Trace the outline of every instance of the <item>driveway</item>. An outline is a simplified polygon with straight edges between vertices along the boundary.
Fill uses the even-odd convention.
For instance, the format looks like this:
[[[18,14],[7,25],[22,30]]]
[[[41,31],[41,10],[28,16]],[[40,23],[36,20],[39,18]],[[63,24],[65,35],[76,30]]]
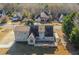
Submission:
[[[30,55],[34,54],[39,55],[50,54],[54,54],[55,48],[51,47],[36,47],[28,45],[27,42],[15,42],[13,46],[11,47],[7,53],[7,54],[14,55]]]

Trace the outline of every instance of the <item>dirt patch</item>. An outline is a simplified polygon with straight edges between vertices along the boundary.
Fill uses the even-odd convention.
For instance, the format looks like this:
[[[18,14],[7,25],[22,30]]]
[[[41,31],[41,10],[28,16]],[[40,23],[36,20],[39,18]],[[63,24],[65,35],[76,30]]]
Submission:
[[[0,42],[7,34],[8,33],[12,30],[10,29],[5,29],[1,31],[0,32]]]
[[[62,43],[61,40],[62,37],[64,41],[63,35],[64,37],[64,32],[63,34],[62,30],[55,30],[55,31],[58,35],[59,36],[59,40],[57,48],[55,52],[56,55],[70,55],[71,54]]]
[[[8,49],[9,48],[0,48],[0,55],[3,55],[7,53]]]

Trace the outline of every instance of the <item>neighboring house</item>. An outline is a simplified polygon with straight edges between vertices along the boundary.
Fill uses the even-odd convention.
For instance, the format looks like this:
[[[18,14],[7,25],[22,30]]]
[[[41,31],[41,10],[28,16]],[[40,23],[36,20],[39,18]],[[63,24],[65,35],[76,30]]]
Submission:
[[[2,9],[0,9],[0,17],[4,16],[5,15],[5,11]]]
[[[6,23],[7,21],[7,17],[4,10],[2,9],[0,9],[0,25],[2,23]]]
[[[50,20],[50,14],[45,11],[43,11],[39,14],[41,15],[37,15],[35,18],[35,21],[38,22],[44,22],[45,23]]]
[[[21,27],[23,26],[16,27],[14,31],[15,33],[15,40],[19,42],[24,41],[28,43],[29,45],[40,46],[48,46],[52,47],[50,46],[55,47],[56,45],[56,41],[54,36],[53,27],[54,26],[50,25],[45,24],[47,25],[44,24],[40,25],[42,24],[38,25],[34,25],[29,27],[31,28],[27,27],[23,27],[25,26]]]
[[[18,12],[16,12],[11,19],[13,20],[11,21],[21,21],[22,19],[22,15]]]
[[[42,21],[46,21],[50,18],[49,17],[48,13],[44,12],[41,12],[40,16]]]
[[[59,18],[59,22],[63,22],[63,19],[64,15],[62,13]]]
[[[38,16],[34,17],[36,18],[35,21],[37,22],[41,22],[41,18],[39,14]]]

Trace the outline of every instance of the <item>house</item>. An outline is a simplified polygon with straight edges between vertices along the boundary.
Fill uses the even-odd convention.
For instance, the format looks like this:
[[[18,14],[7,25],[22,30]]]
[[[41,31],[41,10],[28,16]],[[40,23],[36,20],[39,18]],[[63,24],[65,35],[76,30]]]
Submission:
[[[25,41],[26,42],[30,45],[39,46],[44,46],[55,47],[56,45],[56,41],[54,36],[53,27],[52,25],[46,24],[39,24],[41,25],[37,24],[39,25],[35,24],[37,25],[33,25],[29,27],[23,27],[25,26],[21,27],[23,26],[16,27],[14,31],[15,33],[15,39],[17,42],[21,42]]]
[[[41,22],[41,18],[40,15],[37,15],[35,18],[36,23],[37,22]]]
[[[0,9],[0,17],[4,16],[5,15],[5,11],[2,9]]]
[[[8,20],[4,10],[2,9],[0,9],[0,24],[8,22],[6,21]]]
[[[12,21],[21,21],[22,20],[22,16],[19,12],[15,12],[12,18],[11,17]]]
[[[35,21],[38,22],[42,22],[46,23],[46,22],[50,21],[50,14],[48,12],[44,11],[43,10],[40,14],[35,17]]]
[[[41,12],[40,16],[42,21],[47,21],[49,18],[49,14],[46,12]]]
[[[13,30],[8,28],[4,28],[4,26],[1,31],[0,29],[0,35],[1,33],[0,37],[1,41],[0,39],[0,48],[7,49],[11,47],[14,43],[15,39]],[[0,53],[2,51],[1,49]]]
[[[59,18],[59,22],[63,22],[63,19],[64,15],[62,13]]]

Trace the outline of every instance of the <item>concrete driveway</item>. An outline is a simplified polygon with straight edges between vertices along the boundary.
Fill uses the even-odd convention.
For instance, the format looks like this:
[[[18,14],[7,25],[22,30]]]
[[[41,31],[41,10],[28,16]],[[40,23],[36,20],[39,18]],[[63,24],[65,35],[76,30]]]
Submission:
[[[39,55],[50,54],[54,54],[55,50],[55,48],[53,47],[35,47],[27,44],[27,42],[15,42],[13,46],[8,50],[7,54],[12,55],[30,55],[34,54]]]

